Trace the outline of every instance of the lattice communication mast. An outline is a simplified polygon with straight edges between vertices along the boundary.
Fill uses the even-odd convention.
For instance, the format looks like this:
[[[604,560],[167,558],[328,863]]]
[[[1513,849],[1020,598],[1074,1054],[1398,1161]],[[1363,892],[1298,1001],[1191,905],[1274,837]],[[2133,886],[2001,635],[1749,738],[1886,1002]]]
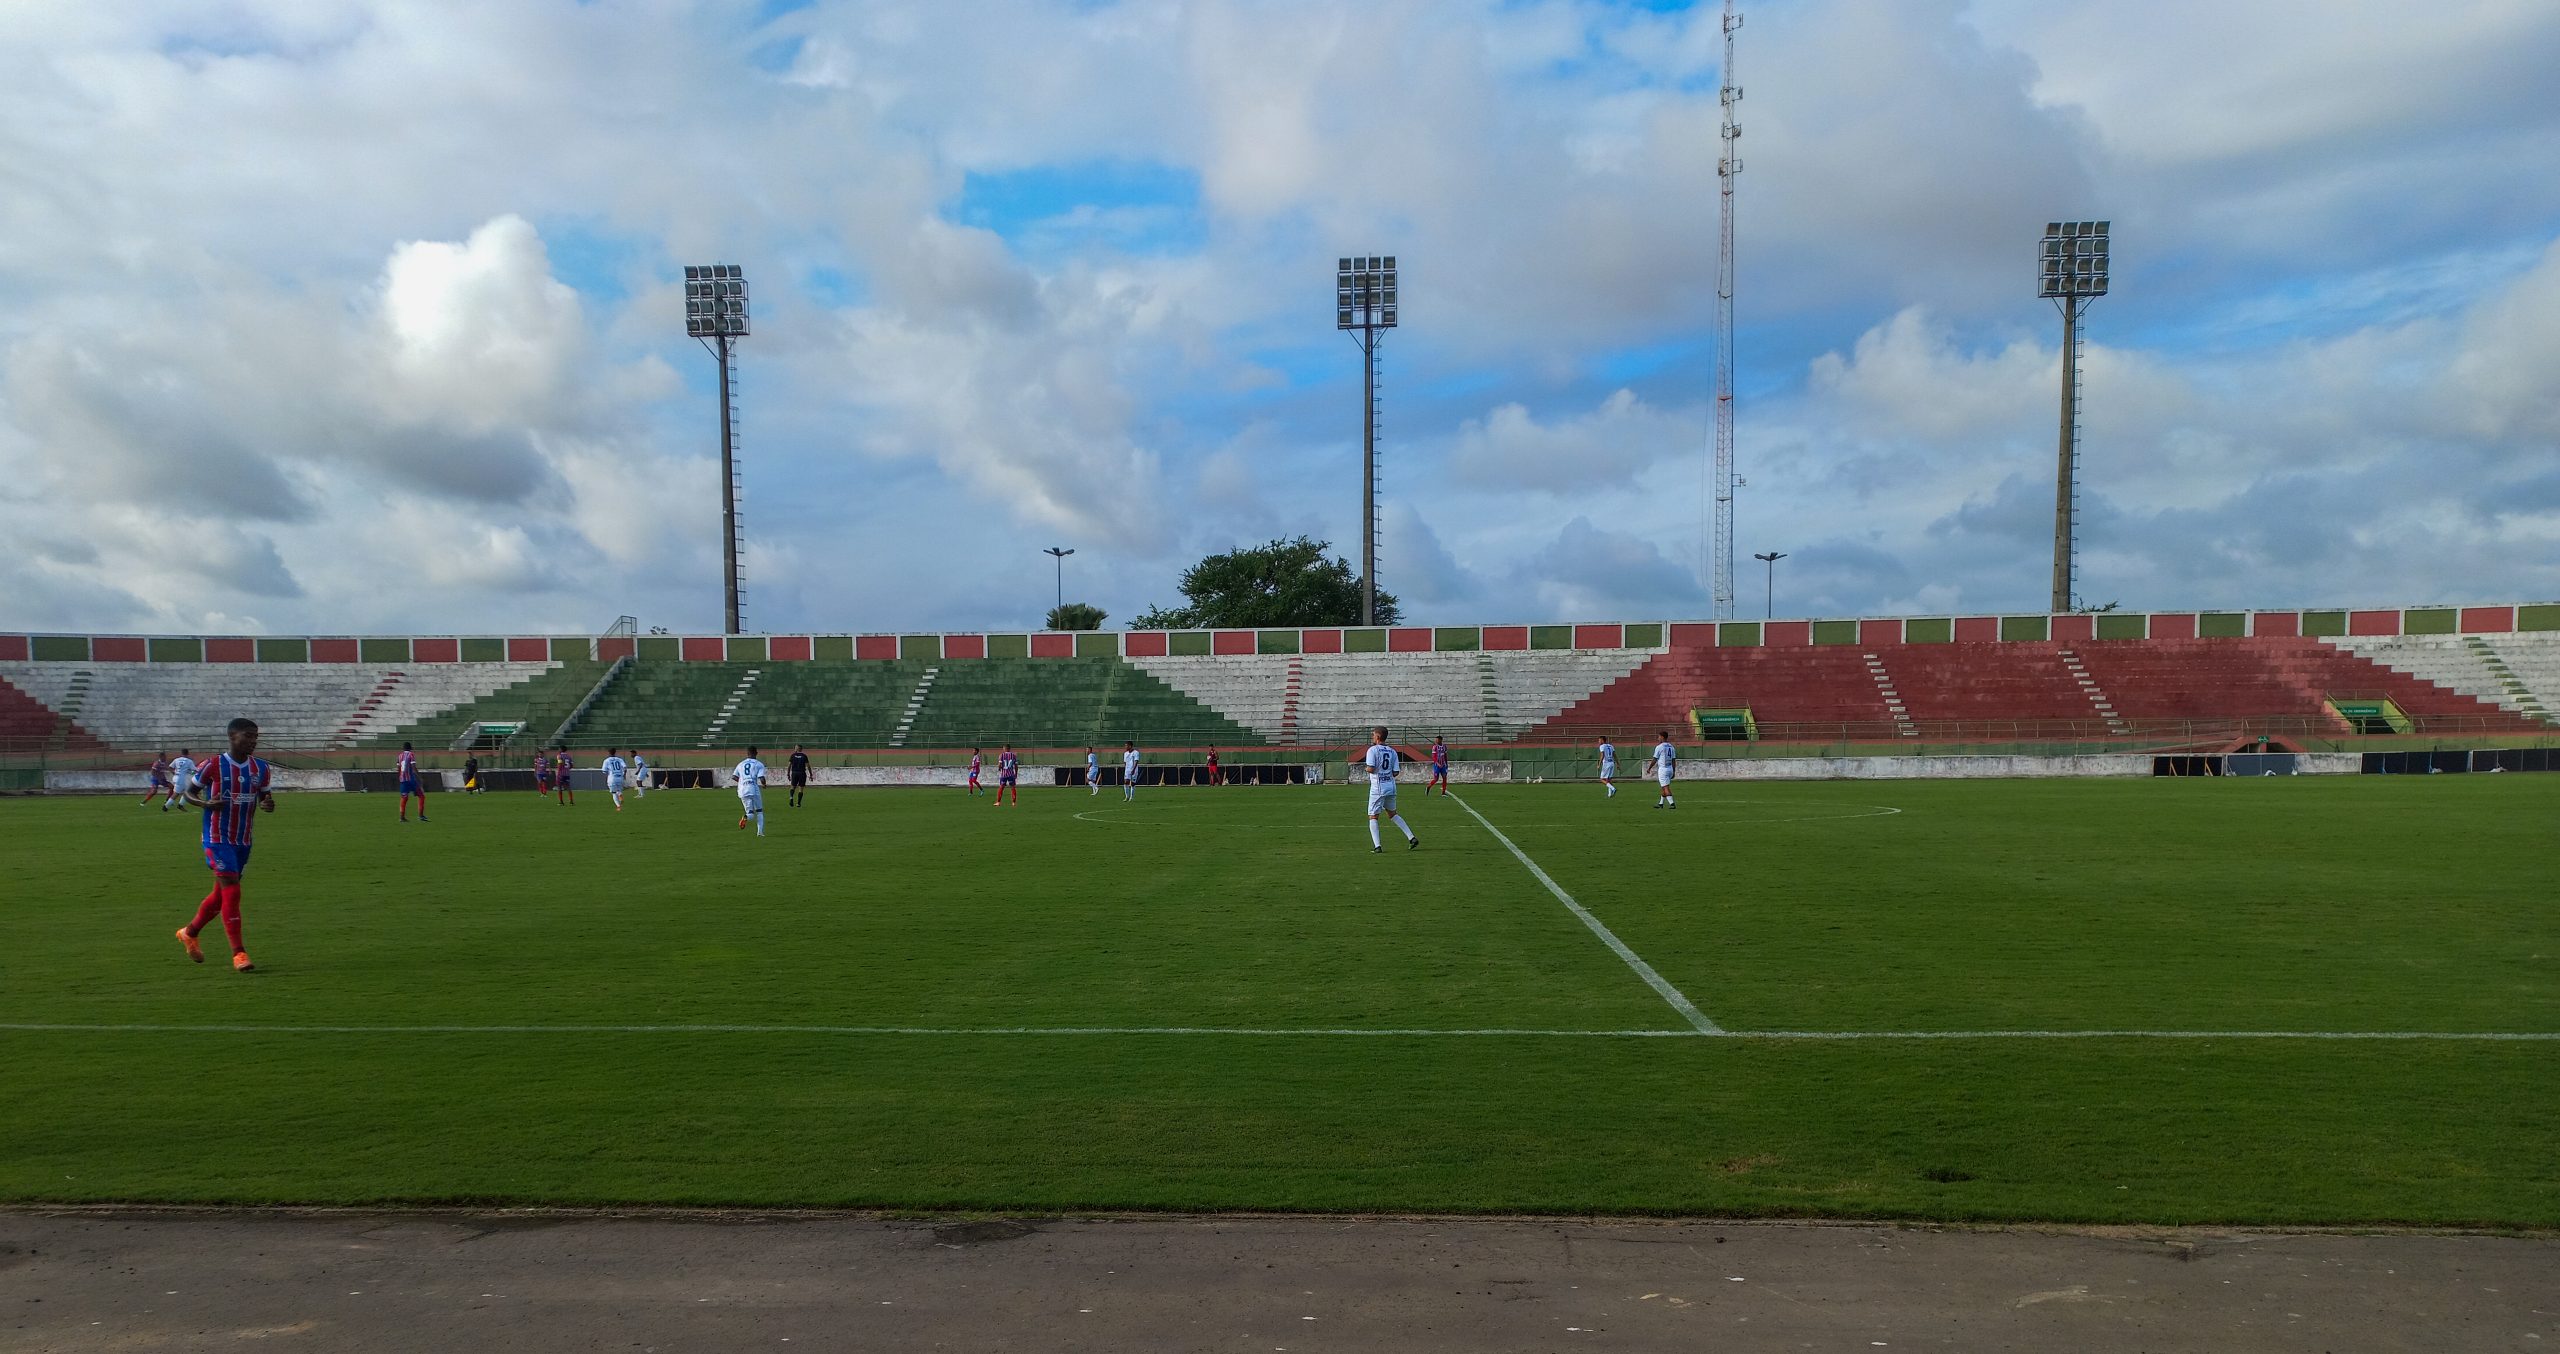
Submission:
[[[1717,278],[1714,461],[1711,484],[1713,523],[1713,613],[1720,619],[1732,618],[1735,609],[1734,498],[1737,485],[1735,454],[1735,180],[1743,165],[1738,153],[1737,105],[1744,92],[1734,79],[1736,34],[1743,21],[1732,0],[1725,0],[1722,19],[1723,46],[1720,142],[1718,166],[1720,231]]]

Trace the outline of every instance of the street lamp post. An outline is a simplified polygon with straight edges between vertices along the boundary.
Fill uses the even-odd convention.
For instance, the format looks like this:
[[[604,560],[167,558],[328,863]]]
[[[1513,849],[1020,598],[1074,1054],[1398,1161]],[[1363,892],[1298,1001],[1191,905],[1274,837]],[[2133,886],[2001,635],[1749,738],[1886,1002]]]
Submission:
[[[1787,557],[1785,552],[1754,553],[1754,558],[1763,562],[1767,567],[1766,590],[1764,594],[1764,620],[1773,617],[1774,581],[1774,566],[1776,561]]]
[[[1057,607],[1063,609],[1063,559],[1076,552],[1071,548],[1048,547],[1042,552],[1049,555],[1056,561],[1057,583]]]

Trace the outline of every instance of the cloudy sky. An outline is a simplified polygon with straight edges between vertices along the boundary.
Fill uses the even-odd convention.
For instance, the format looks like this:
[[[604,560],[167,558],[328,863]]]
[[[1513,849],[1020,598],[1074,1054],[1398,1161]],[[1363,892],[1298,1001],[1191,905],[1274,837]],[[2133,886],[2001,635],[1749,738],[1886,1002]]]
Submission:
[[[621,612],[682,631],[719,624],[716,430],[711,359],[680,334],[683,263],[744,264],[758,309],[741,376],[750,630],[1025,627],[1051,602],[1050,545],[1072,546],[1067,593],[1130,618],[1203,552],[1302,531],[1357,549],[1358,355],[1329,322],[1332,260],[1353,251],[1400,255],[1405,321],[1384,348],[1382,583],[1430,621],[1708,615],[1702,501],[1711,391],[1718,21],[1708,6],[1551,0],[22,0],[0,7],[0,283],[0,629],[301,632],[597,629]],[[1747,612],[1763,600],[1753,551],[1779,550],[1782,615],[2040,609],[2046,593],[2059,320],[2030,284],[2032,242],[2048,218],[2111,217],[2117,293],[2093,309],[2088,353],[2083,594],[2137,608],[2560,598],[2560,49],[2560,9],[2545,0],[2324,0],[1762,0],[1741,31],[1740,545]]]

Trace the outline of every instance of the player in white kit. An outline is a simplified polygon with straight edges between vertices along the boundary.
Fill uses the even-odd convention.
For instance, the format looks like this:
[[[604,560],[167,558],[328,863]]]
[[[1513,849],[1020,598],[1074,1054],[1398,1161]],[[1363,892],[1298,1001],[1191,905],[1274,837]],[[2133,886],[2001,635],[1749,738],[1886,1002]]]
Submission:
[[[1617,792],[1614,782],[1617,773],[1616,750],[1612,741],[1604,736],[1599,743],[1600,771],[1599,776],[1608,797],[1614,797]]]
[[[631,759],[629,776],[634,798],[644,797],[649,784],[650,771],[644,753],[636,749]]]
[[[1418,837],[1397,810],[1397,779],[1400,763],[1399,753],[1388,743],[1388,728],[1379,726],[1373,729],[1373,742],[1363,755],[1352,758],[1352,765],[1366,767],[1369,775],[1368,828],[1374,854],[1383,851],[1378,823],[1381,817],[1392,819],[1408,840],[1408,849],[1418,849]]]
[[[618,749],[609,748],[606,756],[599,765],[616,812],[622,811],[624,793],[627,781],[628,765],[618,753]]]
[[[1089,747],[1086,762],[1086,772],[1089,790],[1089,797],[1098,796],[1099,778],[1099,757],[1095,750]]]
[[[1660,789],[1656,808],[1677,808],[1672,789],[1676,769],[1677,751],[1667,731],[1659,731],[1659,740],[1646,769],[1656,777]]]
[[[193,784],[196,765],[189,750],[182,749],[179,755],[171,763],[172,795],[178,802],[183,802]]]
[[[1132,741],[1125,745],[1122,757],[1122,770],[1124,799],[1134,800],[1138,780],[1141,755]]]
[[[764,836],[764,809],[761,796],[764,782],[768,774],[765,766],[757,757],[757,749],[751,746],[747,750],[747,755],[733,770],[733,777],[741,805],[740,829],[744,829],[752,818],[758,837]]]

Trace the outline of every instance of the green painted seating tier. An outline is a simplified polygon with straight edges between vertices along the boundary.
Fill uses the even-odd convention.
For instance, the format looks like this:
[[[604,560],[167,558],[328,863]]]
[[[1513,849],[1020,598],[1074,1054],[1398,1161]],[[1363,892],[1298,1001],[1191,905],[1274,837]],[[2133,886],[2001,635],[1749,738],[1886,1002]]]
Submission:
[[[1260,741],[1254,734],[1140,669],[1113,657],[1011,661],[984,660],[943,664],[931,694],[907,740],[909,746],[957,746],[1014,740],[1059,745],[1141,739],[1163,742],[1251,745]]]
[[[886,660],[855,663],[636,663],[589,712],[572,739],[579,747],[693,745],[702,737],[751,666],[759,673],[717,737],[723,748],[753,744],[769,754],[799,741],[826,747],[887,747],[926,669],[937,668],[935,684],[903,745],[921,748],[1017,743],[1062,746],[1136,738],[1159,742],[1255,745],[1255,735],[1131,664],[1105,657],[1061,659]]]
[[[423,749],[449,748],[471,724],[484,721],[524,722],[535,737],[547,737],[586,696],[610,665],[583,659],[566,663],[490,694],[416,722],[361,741],[359,747],[396,748],[403,740],[414,741]]]

